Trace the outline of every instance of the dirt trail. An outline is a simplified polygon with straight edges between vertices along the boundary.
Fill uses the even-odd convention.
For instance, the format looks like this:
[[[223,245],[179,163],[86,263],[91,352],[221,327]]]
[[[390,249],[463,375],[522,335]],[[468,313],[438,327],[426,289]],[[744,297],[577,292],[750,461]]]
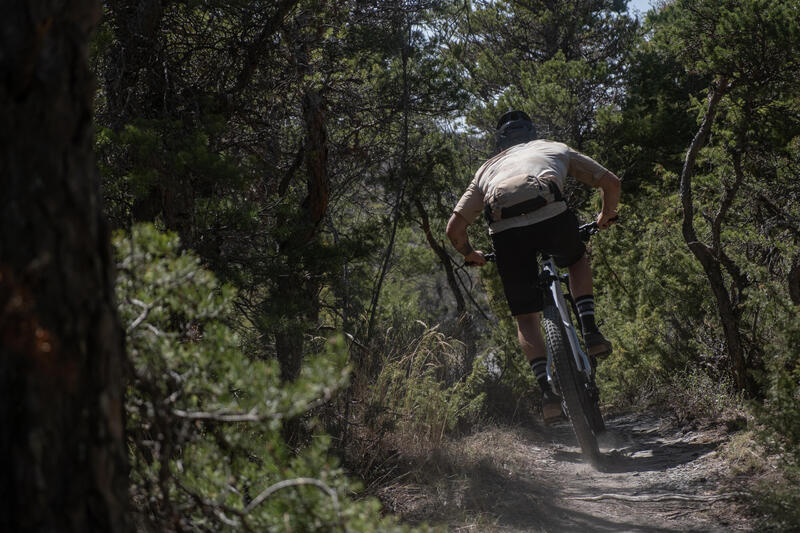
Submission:
[[[495,428],[473,435],[451,445],[449,450],[426,462],[419,483],[391,486],[381,495],[385,502],[411,522],[426,521],[431,524],[446,525],[450,531],[547,532],[710,532],[757,531],[757,526],[745,514],[744,498],[719,452],[728,438],[723,429],[694,429],[675,427],[652,415],[626,415],[608,419],[609,430],[602,440],[601,449],[609,460],[605,471],[601,472],[584,463],[568,424],[527,429]]]

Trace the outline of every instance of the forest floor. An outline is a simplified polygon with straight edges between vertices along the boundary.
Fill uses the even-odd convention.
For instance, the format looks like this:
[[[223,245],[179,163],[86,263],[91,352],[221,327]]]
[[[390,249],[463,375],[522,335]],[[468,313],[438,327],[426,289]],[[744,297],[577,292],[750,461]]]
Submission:
[[[456,532],[708,532],[759,531],[757,519],[748,513],[748,499],[744,495],[752,477],[731,466],[732,437],[724,425],[713,426],[681,425],[651,414],[629,414],[609,417],[601,448],[608,462],[602,473],[584,462],[569,425],[487,428],[451,442],[438,451],[410,462],[408,475],[376,490],[389,511],[400,515],[406,523],[426,523]]]

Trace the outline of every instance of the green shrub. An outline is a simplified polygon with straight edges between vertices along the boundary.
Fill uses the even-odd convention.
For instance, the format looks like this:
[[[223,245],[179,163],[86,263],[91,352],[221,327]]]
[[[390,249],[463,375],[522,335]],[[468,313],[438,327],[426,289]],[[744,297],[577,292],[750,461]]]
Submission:
[[[240,320],[233,309],[234,289],[219,284],[192,253],[180,252],[176,236],[157,232],[152,225],[135,226],[130,237],[120,233],[114,237],[118,267],[117,293],[120,314],[127,331],[127,342],[133,377],[127,394],[128,432],[132,466],[131,491],[139,531],[222,531],[244,529],[263,531],[389,531],[399,529],[392,520],[380,517],[379,503],[370,499],[352,501],[351,496],[359,487],[348,480],[328,453],[329,439],[308,422],[315,434],[308,446],[295,451],[281,437],[282,424],[327,401],[347,381],[345,344],[338,337],[328,342],[322,353],[307,360],[300,378],[292,384],[279,383],[276,362],[250,359],[239,348],[239,339],[230,326]]]

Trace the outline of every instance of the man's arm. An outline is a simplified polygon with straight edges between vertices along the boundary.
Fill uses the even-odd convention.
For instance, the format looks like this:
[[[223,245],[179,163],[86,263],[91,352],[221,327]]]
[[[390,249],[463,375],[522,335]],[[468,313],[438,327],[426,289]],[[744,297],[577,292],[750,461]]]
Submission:
[[[486,261],[481,251],[474,250],[470,244],[467,232],[468,223],[465,218],[455,211],[447,223],[446,234],[456,250],[460,252],[465,258],[465,263],[480,266],[486,265]]]
[[[621,182],[618,177],[591,158],[575,150],[569,149],[568,173],[580,181],[592,187],[601,188],[602,207],[601,212],[598,216],[597,222],[599,229],[606,229],[613,224],[617,215],[616,210],[620,196]]]
[[[616,209],[620,198],[621,182],[618,177],[608,170],[597,181],[596,186],[601,189],[602,206],[601,213],[598,215],[597,222],[599,229],[606,229],[612,225],[617,217],[617,213]]]

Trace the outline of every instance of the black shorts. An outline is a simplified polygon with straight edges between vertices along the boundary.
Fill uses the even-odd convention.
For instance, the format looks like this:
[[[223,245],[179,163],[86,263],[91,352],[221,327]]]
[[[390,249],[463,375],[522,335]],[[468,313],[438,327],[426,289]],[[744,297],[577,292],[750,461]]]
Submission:
[[[509,306],[513,316],[541,311],[543,307],[541,291],[537,288],[538,268],[538,254],[552,255],[558,267],[564,267],[572,265],[584,255],[586,248],[579,235],[577,217],[570,210],[533,225],[510,229],[491,235],[496,258],[497,265]]]

